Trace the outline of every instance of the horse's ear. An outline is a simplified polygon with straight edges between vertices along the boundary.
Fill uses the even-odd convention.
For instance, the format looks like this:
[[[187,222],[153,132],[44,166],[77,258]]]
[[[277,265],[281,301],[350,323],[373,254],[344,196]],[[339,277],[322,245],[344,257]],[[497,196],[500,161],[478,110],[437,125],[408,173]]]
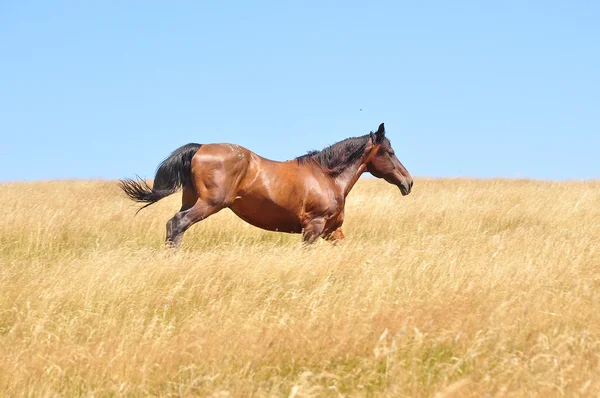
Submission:
[[[385,130],[384,123],[381,123],[376,133],[375,134],[375,142],[377,143],[381,143],[383,140],[385,136]]]

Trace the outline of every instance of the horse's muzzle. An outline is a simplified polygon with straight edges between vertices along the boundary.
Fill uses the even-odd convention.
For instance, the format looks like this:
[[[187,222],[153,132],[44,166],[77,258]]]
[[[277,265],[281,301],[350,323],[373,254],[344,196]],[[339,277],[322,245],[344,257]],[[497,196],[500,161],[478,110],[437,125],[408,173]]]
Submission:
[[[412,190],[413,182],[411,179],[410,181],[402,182],[400,183],[399,187],[402,194],[404,196],[408,195],[411,191]]]

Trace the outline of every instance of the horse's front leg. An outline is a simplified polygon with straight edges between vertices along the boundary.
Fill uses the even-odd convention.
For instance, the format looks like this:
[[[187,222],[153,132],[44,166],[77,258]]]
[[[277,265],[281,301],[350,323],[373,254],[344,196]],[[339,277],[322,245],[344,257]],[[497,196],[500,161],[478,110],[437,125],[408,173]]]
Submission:
[[[325,222],[324,218],[316,218],[311,220],[304,226],[302,234],[303,234],[303,242],[306,244],[311,244],[315,242],[322,234],[324,230],[325,226]]]
[[[325,236],[325,239],[330,242],[334,244],[335,244],[339,243],[345,239],[345,237],[342,231],[342,227],[341,226],[336,229],[336,230],[329,234]]]

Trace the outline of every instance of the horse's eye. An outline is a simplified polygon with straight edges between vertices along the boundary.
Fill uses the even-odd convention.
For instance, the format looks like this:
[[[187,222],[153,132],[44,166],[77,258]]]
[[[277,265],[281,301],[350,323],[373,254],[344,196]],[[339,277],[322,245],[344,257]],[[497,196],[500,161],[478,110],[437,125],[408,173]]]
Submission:
[[[389,151],[389,153],[391,156],[395,155],[395,153],[393,149]]]

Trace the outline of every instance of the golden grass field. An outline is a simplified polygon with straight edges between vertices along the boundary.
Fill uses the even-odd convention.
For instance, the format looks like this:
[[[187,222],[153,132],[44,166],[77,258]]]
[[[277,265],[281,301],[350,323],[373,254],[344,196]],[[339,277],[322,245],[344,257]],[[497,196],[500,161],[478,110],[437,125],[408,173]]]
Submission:
[[[266,232],[246,224],[226,210],[189,229],[180,251],[163,249],[164,225],[180,206],[178,193],[135,215],[135,204],[124,197],[114,181],[65,181],[0,184],[0,396],[195,396],[233,397],[384,396],[600,396],[600,182],[537,182],[518,180],[416,179],[413,194],[403,198],[397,189],[379,180],[361,180],[348,197],[344,244],[336,247],[324,242],[303,250],[299,236]]]

